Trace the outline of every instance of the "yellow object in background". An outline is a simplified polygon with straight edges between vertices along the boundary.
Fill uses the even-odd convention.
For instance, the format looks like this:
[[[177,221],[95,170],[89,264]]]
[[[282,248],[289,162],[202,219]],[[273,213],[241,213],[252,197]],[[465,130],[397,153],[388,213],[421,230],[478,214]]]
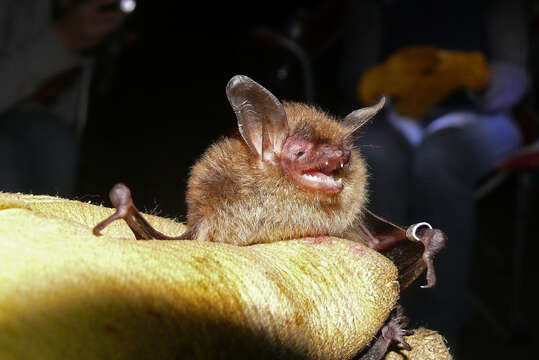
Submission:
[[[393,54],[384,62],[372,68],[363,75],[359,83],[358,91],[361,101],[368,105],[375,103],[381,94],[390,97],[396,111],[402,116],[418,119],[425,115],[430,109],[458,89],[481,90],[487,85],[491,75],[486,59],[481,52],[450,51],[428,46],[416,46],[402,49]]]

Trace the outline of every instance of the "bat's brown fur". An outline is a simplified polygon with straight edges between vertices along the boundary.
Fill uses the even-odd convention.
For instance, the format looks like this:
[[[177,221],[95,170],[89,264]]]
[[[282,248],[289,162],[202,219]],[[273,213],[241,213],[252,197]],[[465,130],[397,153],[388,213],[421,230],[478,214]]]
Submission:
[[[366,200],[366,189],[367,177],[365,164],[358,150],[353,148],[351,144],[343,144],[343,140],[350,131],[339,121],[313,107],[296,103],[283,103],[287,117],[290,135],[298,133],[315,143],[324,143],[342,145],[351,151],[350,162],[342,173],[343,191],[333,197],[303,189],[289,180],[279,164],[274,165],[260,162],[241,138],[225,138],[210,147],[192,169],[187,194],[188,214],[187,218],[189,228],[198,228],[197,240],[225,242],[238,245],[243,245],[322,235],[342,236],[349,231],[360,214]]]

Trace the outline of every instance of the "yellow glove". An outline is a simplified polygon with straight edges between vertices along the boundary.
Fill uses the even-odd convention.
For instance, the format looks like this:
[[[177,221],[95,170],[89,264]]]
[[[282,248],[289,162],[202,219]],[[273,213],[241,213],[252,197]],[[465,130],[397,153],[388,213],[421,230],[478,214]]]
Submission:
[[[104,237],[95,237],[91,228],[114,210],[103,207],[51,197],[0,193],[0,359],[153,359],[268,358],[285,357],[346,359],[351,357],[369,343],[383,324],[398,299],[397,270],[390,261],[378,253],[359,244],[336,238],[304,239],[241,247],[218,243],[190,241],[135,241],[128,227],[121,222],[115,222],[104,231]],[[185,227],[177,222],[149,215],[150,224],[168,234],[181,233]]]
[[[458,89],[480,90],[487,85],[491,75],[487,62],[483,54],[479,52],[450,51],[426,46],[416,46],[402,49],[393,54],[384,62],[372,68],[363,75],[360,81],[358,90],[361,101],[367,104],[375,103],[379,96],[383,94],[391,98],[396,110],[400,115],[418,119],[423,116],[435,105]]]

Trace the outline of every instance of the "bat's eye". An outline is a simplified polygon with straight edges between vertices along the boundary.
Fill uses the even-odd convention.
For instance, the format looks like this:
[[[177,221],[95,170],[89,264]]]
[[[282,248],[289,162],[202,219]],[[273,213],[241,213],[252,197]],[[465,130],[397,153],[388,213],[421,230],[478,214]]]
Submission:
[[[305,151],[300,151],[296,153],[296,155],[298,158],[304,155],[305,153]]]

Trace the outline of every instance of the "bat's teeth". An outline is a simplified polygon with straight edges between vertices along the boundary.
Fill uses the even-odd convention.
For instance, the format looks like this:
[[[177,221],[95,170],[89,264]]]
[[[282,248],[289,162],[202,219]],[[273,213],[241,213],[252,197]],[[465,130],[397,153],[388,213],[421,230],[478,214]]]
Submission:
[[[340,166],[342,169],[344,166],[344,165],[341,161]]]
[[[303,176],[310,180],[314,181],[315,180],[320,180],[319,177],[310,175],[308,174],[304,174]]]
[[[327,160],[325,163],[325,166],[328,166],[329,164],[329,162]]]
[[[342,183],[342,178],[340,178],[336,181],[339,183]]]

